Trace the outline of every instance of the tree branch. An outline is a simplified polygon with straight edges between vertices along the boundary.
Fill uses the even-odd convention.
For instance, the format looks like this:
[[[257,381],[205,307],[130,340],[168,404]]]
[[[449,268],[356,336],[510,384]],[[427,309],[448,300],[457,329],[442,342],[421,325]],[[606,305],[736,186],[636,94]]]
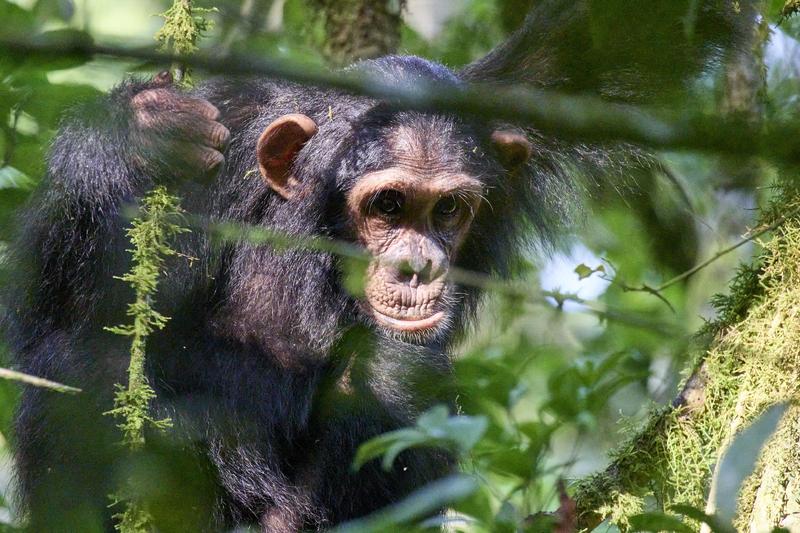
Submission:
[[[81,389],[69,386],[43,378],[6,368],[0,368],[0,378],[16,381],[38,387],[50,389],[58,392],[69,393],[80,393]]]
[[[404,108],[435,112],[451,112],[487,120],[501,120],[534,126],[541,132],[584,142],[627,142],[659,149],[708,151],[740,157],[758,155],[784,162],[800,162],[796,139],[800,139],[800,124],[789,121],[773,121],[769,128],[761,128],[734,118],[698,113],[657,113],[633,106],[612,103],[595,97],[566,95],[525,86],[465,85],[462,90],[454,90],[452,86],[429,83],[412,88],[388,84],[350,72],[334,72],[279,60],[258,58],[235,54],[219,57],[203,53],[191,56],[160,53],[151,48],[131,48],[95,44],[79,39],[50,39],[12,38],[0,36],[0,50],[29,59],[33,57],[93,56],[100,55],[166,63],[181,63],[211,72],[229,75],[261,75],[378,98]]]

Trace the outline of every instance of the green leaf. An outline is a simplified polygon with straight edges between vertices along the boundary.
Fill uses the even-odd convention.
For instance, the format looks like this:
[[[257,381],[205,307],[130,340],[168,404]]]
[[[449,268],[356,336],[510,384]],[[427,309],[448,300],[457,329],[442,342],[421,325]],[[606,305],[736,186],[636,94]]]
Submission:
[[[386,531],[396,531],[398,527],[427,517],[450,505],[469,497],[477,490],[477,485],[472,478],[462,475],[456,475],[433,482],[414,492],[404,500],[387,508],[381,510],[365,518],[349,522],[333,530],[332,533],[382,533]]]
[[[0,167],[0,190],[7,189],[15,189],[30,190],[35,184],[34,180],[19,170],[11,166]]]
[[[752,473],[757,459],[764,444],[772,435],[788,407],[788,403],[780,403],[769,408],[744,430],[736,436],[723,457],[719,468],[715,503],[718,518],[725,524],[732,524],[736,514],[736,506],[740,489],[743,482]]]
[[[630,517],[630,531],[638,532],[639,531],[646,531],[659,532],[664,531],[686,533],[692,533],[693,529],[683,522],[677,517],[658,512],[648,512]]]
[[[0,0],[0,19],[3,23],[0,27],[0,34],[10,33],[21,34],[29,31],[33,28],[35,21],[34,15],[29,11],[22,8],[17,5],[7,1]]]
[[[706,524],[713,533],[735,533],[735,530],[730,526],[726,524],[715,515],[708,515],[703,511],[688,505],[679,504],[671,507],[670,510],[677,513],[681,514],[698,522]]]
[[[582,263],[575,267],[574,272],[578,275],[580,280],[588,278],[596,271]]]
[[[353,469],[358,470],[367,462],[383,455],[382,467],[388,471],[398,455],[409,448],[420,447],[442,447],[462,454],[471,450],[484,434],[488,426],[488,420],[482,416],[450,416],[446,407],[439,405],[428,410],[420,416],[415,426],[390,432],[371,439],[360,446],[353,463]]]

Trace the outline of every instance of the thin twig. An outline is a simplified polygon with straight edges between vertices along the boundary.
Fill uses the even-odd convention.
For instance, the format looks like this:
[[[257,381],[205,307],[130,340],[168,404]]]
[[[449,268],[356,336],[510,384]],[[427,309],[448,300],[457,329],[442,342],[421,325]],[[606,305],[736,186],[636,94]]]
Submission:
[[[652,287],[646,284],[635,286],[628,285],[621,281],[613,277],[603,275],[603,279],[619,287],[625,292],[644,292],[652,295],[656,297],[668,306],[674,314],[675,309],[672,305],[662,293],[668,288],[687,279],[693,275],[729,253],[769,232],[778,228],[790,218],[800,213],[800,209],[796,209],[788,214],[780,217],[773,223],[751,234],[730,246],[719,251],[711,257],[656,287]]]
[[[19,120],[24,107],[30,97],[30,93],[27,93],[17,102],[13,106],[11,110],[11,117],[10,124],[3,124],[2,129],[5,136],[5,149],[0,167],[10,165],[17,145],[17,137],[18,133],[17,129]]]
[[[791,212],[790,214],[782,216],[777,220],[771,224],[755,232],[732,245],[719,251],[708,259],[698,264],[692,268],[680,274],[658,286],[653,290],[660,292],[670,287],[675,284],[685,280],[725,255],[769,232],[778,228],[787,221],[787,219],[800,213],[800,209]]]
[[[78,393],[83,391],[81,389],[63,384],[43,378],[6,368],[0,368],[0,378],[21,382],[26,384],[49,389],[60,392],[67,393]]]

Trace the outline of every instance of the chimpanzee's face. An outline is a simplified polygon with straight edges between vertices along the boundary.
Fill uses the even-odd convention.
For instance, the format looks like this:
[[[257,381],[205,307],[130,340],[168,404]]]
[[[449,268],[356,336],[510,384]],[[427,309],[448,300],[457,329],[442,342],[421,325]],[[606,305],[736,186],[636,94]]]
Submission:
[[[496,162],[487,166],[488,151],[481,148],[473,133],[462,131],[452,119],[408,113],[403,120],[388,120],[374,131],[363,132],[362,138],[380,140],[379,146],[352,146],[354,160],[380,160],[381,164],[356,176],[346,193],[349,222],[356,239],[372,256],[367,270],[361,307],[379,327],[408,336],[410,340],[429,338],[430,334],[443,330],[453,316],[458,303],[449,273],[484,198],[485,184],[479,177],[484,168],[502,169],[497,161],[510,171],[530,158],[531,146],[523,134],[497,130],[490,136]],[[258,141],[257,154],[260,169],[268,185],[287,200],[292,200],[308,190],[294,174],[293,163],[298,152],[318,132],[316,123],[305,115],[284,115],[268,126]],[[379,158],[371,157],[376,150],[381,153]]]
[[[379,326],[404,333],[421,333],[442,326],[449,319],[452,289],[448,274],[452,264],[478,210],[483,196],[483,183],[464,169],[462,154],[452,153],[458,145],[441,138],[429,138],[425,131],[401,127],[390,134],[390,163],[384,168],[361,176],[347,196],[349,213],[359,241],[371,253],[372,259],[367,269],[362,306]]]

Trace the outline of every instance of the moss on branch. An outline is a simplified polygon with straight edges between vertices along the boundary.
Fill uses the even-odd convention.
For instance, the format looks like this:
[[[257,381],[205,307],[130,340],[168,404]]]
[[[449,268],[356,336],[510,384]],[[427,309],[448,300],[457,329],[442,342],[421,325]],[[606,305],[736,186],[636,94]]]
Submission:
[[[630,518],[644,510],[646,501],[654,501],[664,511],[677,504],[687,504],[713,514],[715,487],[711,487],[715,465],[736,434],[772,405],[781,402],[796,402],[800,397],[800,212],[800,196],[792,184],[783,184],[783,192],[763,217],[766,224],[785,219],[767,242],[762,242],[763,251],[753,267],[741,268],[732,284],[730,295],[717,300],[721,318],[704,330],[710,338],[682,392],[672,405],[656,412],[637,434],[613,453],[611,465],[604,471],[579,481],[574,486],[582,528],[590,529],[606,518],[625,529]],[[800,439],[800,409],[791,408],[763,452],[754,472],[741,488],[736,525],[738,530],[765,530],[788,525],[800,508],[800,455],[797,444]]]

